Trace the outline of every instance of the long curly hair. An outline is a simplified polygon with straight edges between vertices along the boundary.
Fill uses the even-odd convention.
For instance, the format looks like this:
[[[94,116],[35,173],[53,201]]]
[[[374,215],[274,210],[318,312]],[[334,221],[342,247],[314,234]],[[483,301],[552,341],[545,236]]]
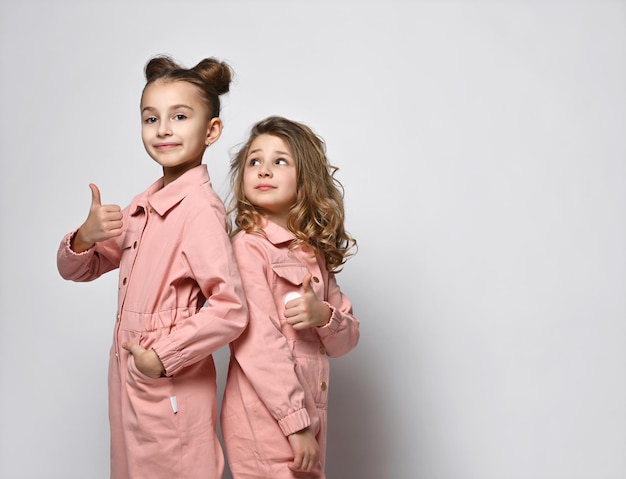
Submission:
[[[341,271],[343,265],[357,247],[357,241],[344,230],[345,215],[343,198],[344,194],[343,186],[334,176],[338,169],[327,160],[325,142],[306,125],[278,116],[271,116],[253,125],[249,138],[232,158],[230,166],[231,188],[229,214],[234,216],[235,229],[233,235],[240,231],[262,234],[263,210],[249,202],[245,196],[243,181],[247,158],[251,144],[259,136],[265,134],[281,138],[286,144],[296,164],[297,186],[297,198],[288,215],[287,228],[297,237],[292,248],[308,245],[323,255],[327,270],[333,273]]]

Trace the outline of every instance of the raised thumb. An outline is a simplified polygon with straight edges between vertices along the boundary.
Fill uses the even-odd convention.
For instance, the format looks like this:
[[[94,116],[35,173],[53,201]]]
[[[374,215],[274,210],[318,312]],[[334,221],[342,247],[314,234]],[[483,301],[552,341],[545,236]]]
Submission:
[[[312,289],[311,283],[312,275],[313,274],[309,273],[303,278],[302,284],[302,288],[304,292],[305,292],[310,289]]]
[[[101,196],[100,191],[96,185],[92,183],[88,185],[91,190],[92,196],[92,200],[91,202],[92,206],[101,206]]]

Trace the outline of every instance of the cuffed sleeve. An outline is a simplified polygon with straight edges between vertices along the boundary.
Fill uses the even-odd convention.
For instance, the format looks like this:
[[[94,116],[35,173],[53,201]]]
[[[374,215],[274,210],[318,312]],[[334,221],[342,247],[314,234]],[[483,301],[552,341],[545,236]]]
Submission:
[[[330,357],[339,357],[345,355],[356,347],[360,338],[359,321],[352,313],[352,306],[349,300],[341,291],[336,282],[334,275],[330,275],[328,281],[328,301],[324,301],[331,310],[331,317],[328,323],[324,326],[320,328],[316,328],[316,332]]]

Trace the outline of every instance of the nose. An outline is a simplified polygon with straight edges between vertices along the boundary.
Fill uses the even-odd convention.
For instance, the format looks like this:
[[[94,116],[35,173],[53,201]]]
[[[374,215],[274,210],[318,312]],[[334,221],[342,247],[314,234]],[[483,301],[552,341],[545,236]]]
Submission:
[[[169,122],[165,120],[163,120],[159,122],[159,123],[157,131],[157,135],[162,137],[163,136],[167,136],[171,135],[171,128]]]
[[[272,175],[270,169],[266,167],[268,166],[262,165],[259,170],[258,175],[258,176],[262,178],[271,177]]]

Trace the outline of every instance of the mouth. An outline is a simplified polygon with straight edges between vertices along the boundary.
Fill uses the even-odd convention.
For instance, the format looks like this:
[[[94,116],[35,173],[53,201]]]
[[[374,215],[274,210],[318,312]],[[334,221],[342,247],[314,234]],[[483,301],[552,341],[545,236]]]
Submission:
[[[179,144],[177,143],[173,143],[169,142],[171,143],[159,143],[154,145],[155,149],[159,150],[160,151],[164,151],[173,149],[179,146]]]
[[[260,184],[255,187],[255,189],[262,191],[266,191],[274,189],[276,189],[276,187],[272,185],[266,184]]]

